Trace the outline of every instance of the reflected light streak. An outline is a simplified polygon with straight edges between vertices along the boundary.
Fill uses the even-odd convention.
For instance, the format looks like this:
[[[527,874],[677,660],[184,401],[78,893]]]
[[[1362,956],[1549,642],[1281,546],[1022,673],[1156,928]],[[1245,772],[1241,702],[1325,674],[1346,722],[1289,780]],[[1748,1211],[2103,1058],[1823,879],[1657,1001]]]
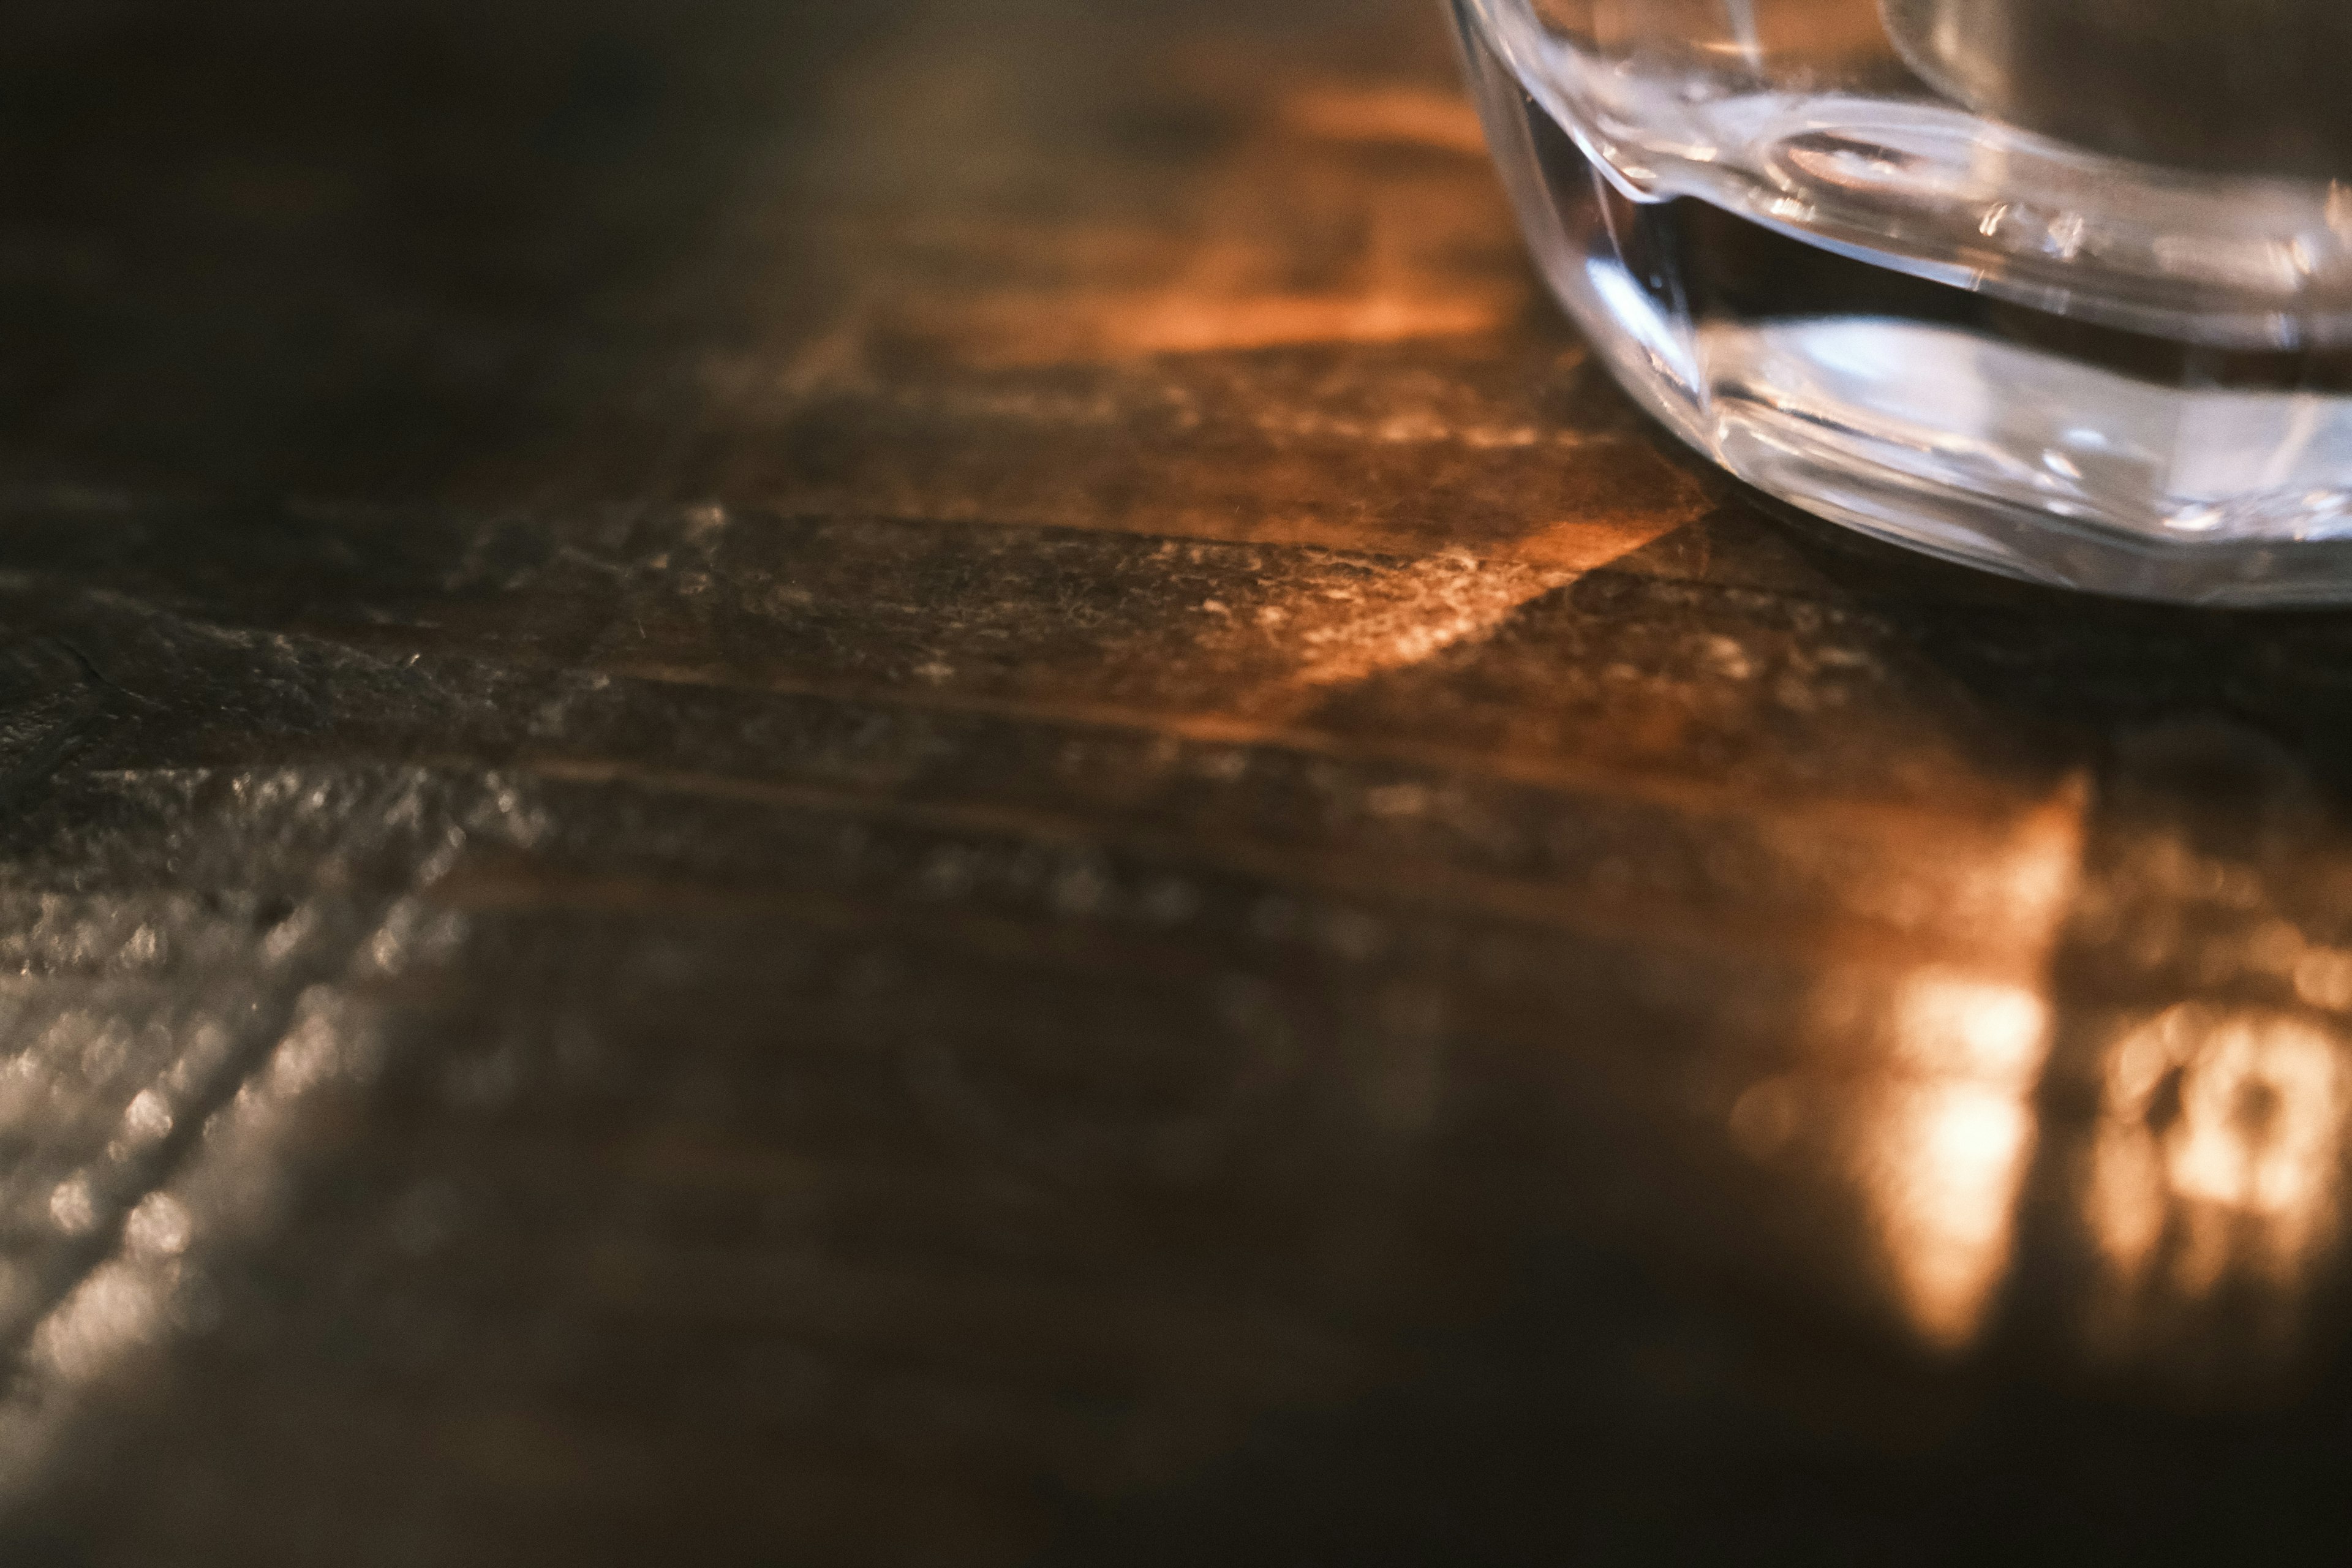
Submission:
[[[1974,1337],[2011,1254],[2014,1202],[2034,1141],[2034,1121],[2027,1101],[2047,1051],[2049,1015],[2041,999],[2021,986],[1930,971],[1905,981],[1894,1016],[1900,1073],[1877,1117],[1866,1190],[1902,1306],[1921,1337],[1938,1348],[1956,1349]]]
[[[1435,338],[1475,337],[1503,331],[1525,306],[1524,288],[1515,282],[1491,286],[1440,285],[1412,275],[1374,279],[1357,286],[1314,291],[1254,286],[1245,275],[1262,269],[1264,258],[1244,245],[1204,248],[1200,275],[1159,287],[1002,289],[980,297],[914,298],[895,303],[887,319],[902,332],[948,347],[965,367],[1001,371],[1171,355],[1229,353],[1323,345],[1382,345]]]
[[[1952,960],[1906,972],[1867,1009],[1879,1052],[1856,1126],[1859,1184],[1895,1302],[1922,1341],[1939,1351],[1957,1351],[1975,1339],[2011,1262],[2018,1195],[2035,1150],[2039,1128],[2032,1100],[2049,1048],[2052,1019],[2039,986],[2077,882],[2087,792],[2080,778],[2069,780],[1983,853],[1944,846],[1951,859],[1925,863],[1935,901],[1931,925],[1955,932]]]
[[[2351,1089],[2338,1040],[2310,1023],[2289,1015],[2186,1004],[2171,1008],[2122,1039],[2109,1057],[2103,1087],[2103,1110],[2082,1201],[2083,1215],[2104,1262],[2110,1289],[2104,1327],[2120,1339],[2158,1302],[2196,1303],[2237,1284],[2253,1287],[2291,1310],[2328,1245],[2339,1206],[2345,1123]]]
[[[1487,145],[1474,107],[1455,91],[1441,92],[1403,83],[1372,88],[1337,82],[1297,90],[1283,104],[1283,116],[1293,130],[1318,139],[1348,143],[1418,145],[1473,156],[1484,155]]]

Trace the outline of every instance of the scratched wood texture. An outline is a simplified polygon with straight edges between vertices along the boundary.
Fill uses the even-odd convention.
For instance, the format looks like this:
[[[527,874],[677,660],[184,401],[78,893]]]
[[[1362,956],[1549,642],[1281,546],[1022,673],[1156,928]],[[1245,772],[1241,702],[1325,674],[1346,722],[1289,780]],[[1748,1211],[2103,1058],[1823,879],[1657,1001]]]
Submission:
[[[672,0],[94,1],[0,8],[0,1557],[10,1564],[1935,1563],[2165,1553],[2275,1563],[2340,1545],[2352,1437],[2338,1252],[2352,994],[2352,620],[2179,613],[2013,588],[1771,514],[1679,454],[1614,392],[1523,264],[1433,5],[1417,0]]]

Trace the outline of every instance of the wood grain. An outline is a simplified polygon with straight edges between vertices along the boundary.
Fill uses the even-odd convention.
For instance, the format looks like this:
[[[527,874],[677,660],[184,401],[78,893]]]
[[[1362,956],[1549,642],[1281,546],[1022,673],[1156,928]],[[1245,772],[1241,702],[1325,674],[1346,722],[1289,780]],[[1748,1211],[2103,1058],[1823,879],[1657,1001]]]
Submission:
[[[2344,1456],[2337,1256],[2352,977],[2346,622],[2111,605],[1994,583],[1762,510],[1633,414],[1540,296],[1455,89],[1440,15],[1419,3],[442,5],[124,4],[18,16],[0,79],[0,1554],[12,1563],[1488,1563],[2094,1555],[2148,1546],[2284,1558],[2323,1527]]]

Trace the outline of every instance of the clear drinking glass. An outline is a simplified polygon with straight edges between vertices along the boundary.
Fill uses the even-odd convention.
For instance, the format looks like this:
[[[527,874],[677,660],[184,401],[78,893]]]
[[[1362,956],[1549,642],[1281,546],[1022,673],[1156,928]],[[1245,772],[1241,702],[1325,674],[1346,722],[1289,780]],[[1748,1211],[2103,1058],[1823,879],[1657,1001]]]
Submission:
[[[1869,532],[2021,576],[2132,595],[2242,604],[2352,601],[2352,0],[1452,0],[1493,148],[1548,279],[1626,386],[1677,435],[1762,489]]]

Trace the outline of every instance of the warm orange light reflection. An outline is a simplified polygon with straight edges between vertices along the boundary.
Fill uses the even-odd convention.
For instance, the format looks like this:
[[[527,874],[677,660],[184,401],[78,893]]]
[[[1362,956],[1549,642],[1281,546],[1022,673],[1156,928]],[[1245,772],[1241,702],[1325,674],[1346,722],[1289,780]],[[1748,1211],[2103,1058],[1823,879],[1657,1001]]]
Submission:
[[[958,300],[950,311],[912,303],[902,311],[908,327],[955,342],[967,363],[1002,368],[1152,355],[1246,352],[1278,347],[1330,343],[1373,344],[1494,331],[1509,321],[1522,304],[1516,291],[1502,288],[1435,292],[1402,285],[1318,293],[1213,286],[1217,279],[1188,279],[1168,288],[1123,290],[1005,292],[982,300]]]
[[[1370,87],[1348,82],[1334,82],[1296,90],[1283,104],[1283,116],[1294,130],[1319,139],[1353,143],[1417,145],[1475,157],[1486,153],[1485,136],[1474,107],[1457,93],[1405,84]]]
[[[2194,1303],[2234,1282],[2253,1287],[2290,1310],[2331,1237],[2338,1205],[2348,1089],[2340,1042],[2317,1026],[2290,1015],[2192,1005],[2173,1007],[2122,1039],[2105,1065],[2102,1115],[2083,1197],[2084,1216],[2103,1258],[2110,1287],[2103,1324],[2112,1337],[2126,1338],[2150,1300]]]
[[[1958,840],[1906,845],[1916,884],[1885,904],[1942,936],[1948,957],[1903,971],[1878,984],[1851,980],[1822,994],[1824,1038],[1858,1026],[1867,1042],[1867,1073],[1843,1138],[1893,1302],[1922,1341],[1939,1350],[1957,1350],[1975,1339],[2008,1271],[2013,1248],[2016,1203],[2038,1140],[2033,1098],[2050,1046],[2050,1015],[2041,987],[2078,878],[2086,789],[2072,779],[1990,842]],[[1897,862],[1889,862],[1888,886],[1898,889]]]
[[[1902,1306],[1921,1336],[1938,1347],[1954,1348],[1972,1339],[2011,1258],[2014,1201],[2034,1140],[2034,1123],[2028,1101],[2047,1048],[2047,1010],[2038,996],[2016,985],[1928,971],[1905,981],[1894,1015],[1898,1068],[1871,1124],[1874,1146],[1866,1166],[1866,1190]]]

